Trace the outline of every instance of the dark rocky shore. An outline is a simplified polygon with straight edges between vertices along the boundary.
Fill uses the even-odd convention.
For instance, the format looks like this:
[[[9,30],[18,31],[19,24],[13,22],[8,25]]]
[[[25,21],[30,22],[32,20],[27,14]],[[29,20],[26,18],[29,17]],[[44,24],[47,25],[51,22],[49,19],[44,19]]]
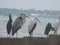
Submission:
[[[60,35],[51,35],[48,37],[33,37],[29,38],[31,37],[18,38],[0,38],[0,45],[60,45]]]

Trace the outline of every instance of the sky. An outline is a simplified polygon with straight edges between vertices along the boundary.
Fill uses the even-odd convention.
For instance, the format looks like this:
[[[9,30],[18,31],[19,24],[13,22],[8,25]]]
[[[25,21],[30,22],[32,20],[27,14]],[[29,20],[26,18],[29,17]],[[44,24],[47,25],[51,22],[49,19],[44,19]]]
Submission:
[[[30,9],[43,10],[60,10],[60,0],[0,0],[0,8],[4,8],[17,9],[27,9],[25,10]]]

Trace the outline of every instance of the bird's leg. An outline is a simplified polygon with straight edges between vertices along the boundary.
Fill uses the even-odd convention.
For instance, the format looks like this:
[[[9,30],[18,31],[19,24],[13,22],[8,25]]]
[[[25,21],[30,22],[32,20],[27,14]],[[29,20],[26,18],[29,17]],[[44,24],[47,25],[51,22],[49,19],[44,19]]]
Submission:
[[[54,35],[57,35],[57,29],[59,28],[55,28],[54,33]]]
[[[8,33],[7,36],[8,37],[9,37]]]
[[[9,33],[9,37],[10,39],[10,35]]]
[[[55,30],[54,33],[54,35],[57,35],[57,30]]]
[[[46,37],[47,37],[50,35],[46,34],[45,33]]]
[[[7,37],[10,38],[10,34],[7,34]]]
[[[10,37],[12,37],[12,30],[10,33]]]
[[[18,32],[16,32],[16,38],[18,38]]]
[[[31,33],[30,36],[31,37],[32,37]]]
[[[30,36],[31,38],[31,33]]]

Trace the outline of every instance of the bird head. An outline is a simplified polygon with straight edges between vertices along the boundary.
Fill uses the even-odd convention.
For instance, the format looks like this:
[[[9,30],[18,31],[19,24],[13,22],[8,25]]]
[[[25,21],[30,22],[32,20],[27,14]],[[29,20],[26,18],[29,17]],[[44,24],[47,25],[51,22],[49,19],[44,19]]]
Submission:
[[[33,19],[36,20],[40,23],[40,20],[37,18]]]
[[[21,14],[21,17],[24,18],[29,18],[27,15],[23,14]]]

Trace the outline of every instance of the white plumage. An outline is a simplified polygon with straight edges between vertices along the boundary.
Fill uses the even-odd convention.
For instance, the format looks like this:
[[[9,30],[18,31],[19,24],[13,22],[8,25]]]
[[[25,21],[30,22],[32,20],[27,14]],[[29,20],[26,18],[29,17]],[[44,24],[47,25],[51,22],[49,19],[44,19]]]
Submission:
[[[34,24],[38,23],[34,20],[31,20],[28,26],[28,29],[29,31],[33,28]]]
[[[54,33],[56,36],[57,32],[58,28],[59,30],[60,24],[60,17],[58,17],[58,21],[56,22],[54,27],[55,29]]]
[[[37,18],[33,18],[35,19],[31,20],[28,26],[28,30],[30,35],[30,38],[32,34],[35,28],[36,28],[38,18],[37,20]]]

